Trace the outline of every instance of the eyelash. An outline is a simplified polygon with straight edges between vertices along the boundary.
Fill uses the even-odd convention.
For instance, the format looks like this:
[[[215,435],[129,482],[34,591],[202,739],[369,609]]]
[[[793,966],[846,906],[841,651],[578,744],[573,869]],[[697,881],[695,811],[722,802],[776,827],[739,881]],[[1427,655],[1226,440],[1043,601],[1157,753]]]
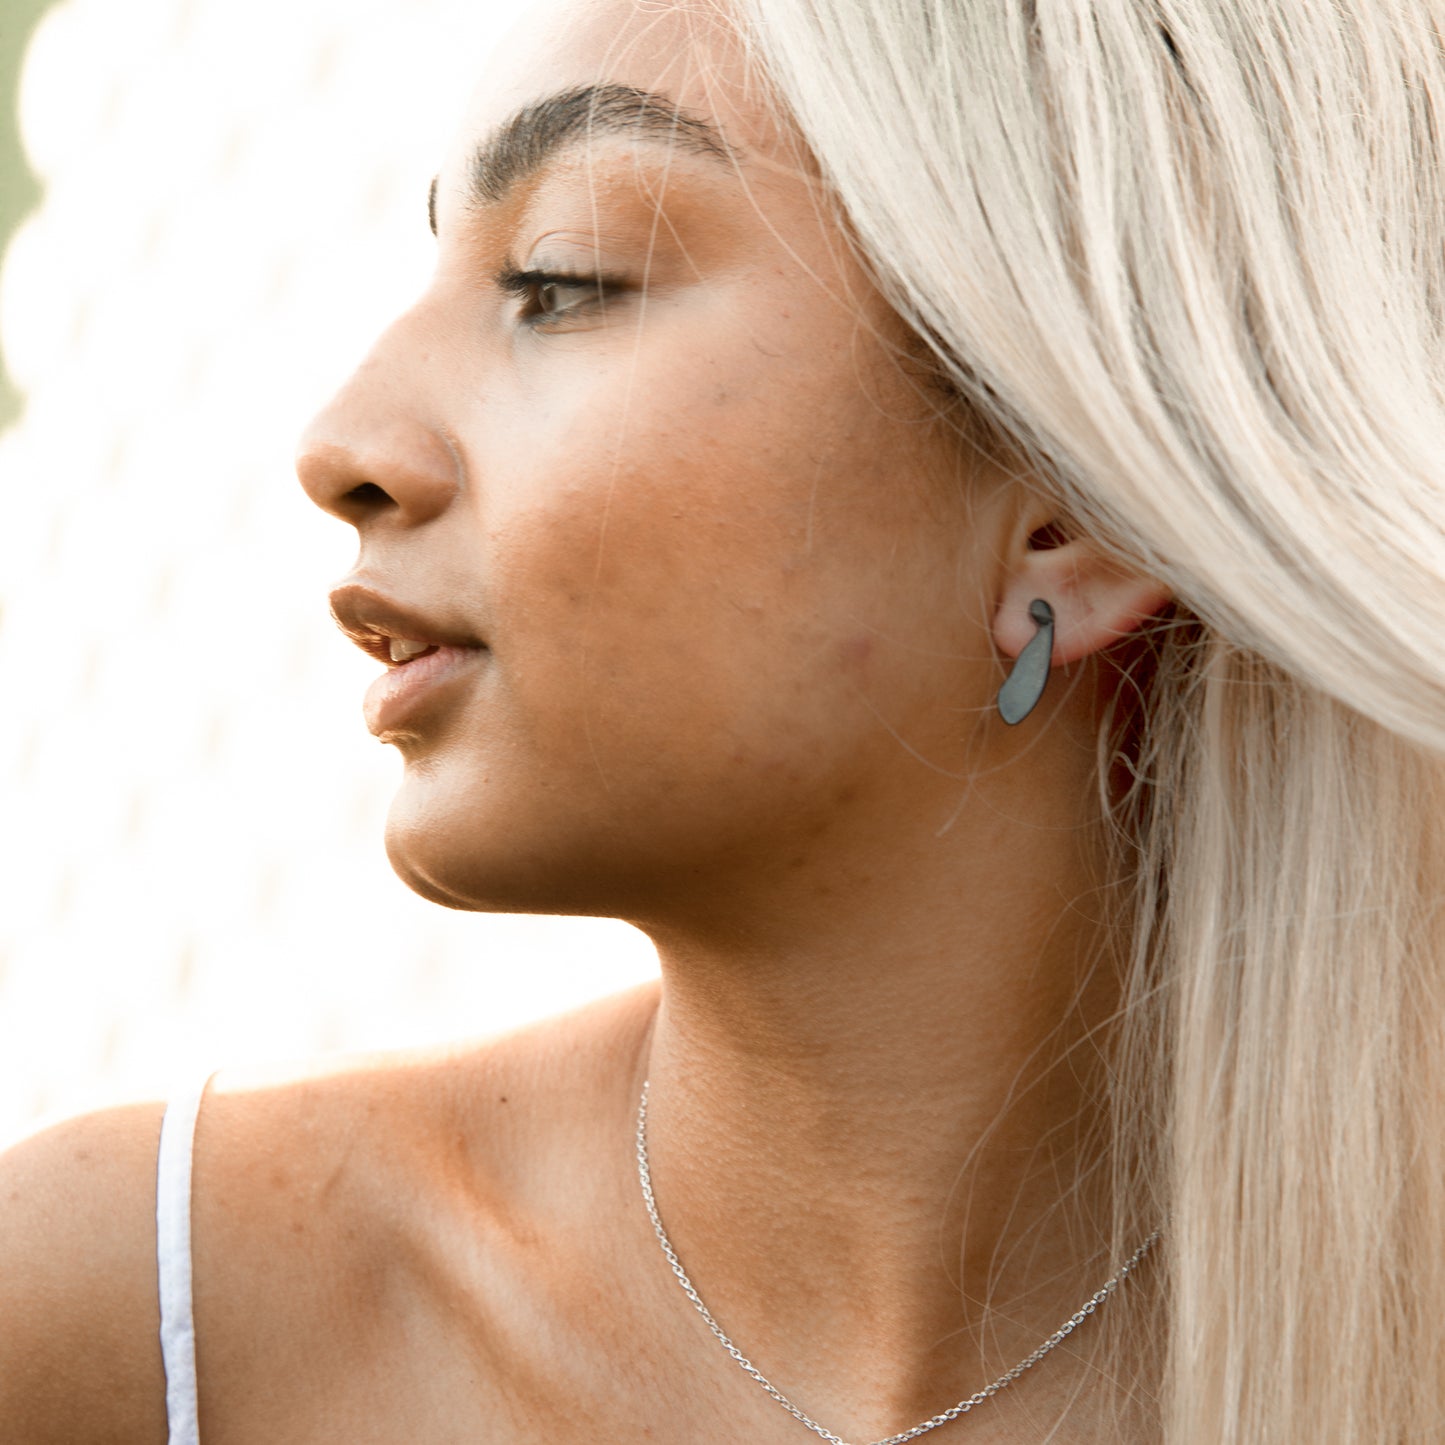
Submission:
[[[519,269],[509,265],[497,274],[495,281],[500,290],[530,304],[521,311],[519,320],[532,329],[545,330],[551,324],[602,312],[611,296],[619,287],[607,277],[592,273]],[[542,310],[538,304],[540,295],[548,286],[591,293],[573,303],[551,311]]]

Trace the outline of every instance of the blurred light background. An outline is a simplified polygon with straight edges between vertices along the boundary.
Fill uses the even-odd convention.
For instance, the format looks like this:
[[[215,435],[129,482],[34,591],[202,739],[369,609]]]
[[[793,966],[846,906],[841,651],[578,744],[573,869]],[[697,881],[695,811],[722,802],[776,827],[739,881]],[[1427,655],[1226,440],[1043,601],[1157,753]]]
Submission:
[[[427,187],[484,59],[526,5],[457,0],[0,0],[0,227],[9,238],[0,273],[0,499],[0,1145],[62,1115],[123,1100],[163,1096],[213,1068],[341,1050],[403,1046],[497,1032],[653,975],[656,960],[644,936],[617,922],[456,914],[418,900],[390,873],[381,832],[400,761],[364,731],[359,698],[377,667],[342,639],[328,618],[324,594],[351,563],[353,533],[307,504],[290,471],[295,436],[380,331],[424,286],[433,251],[424,213]]]

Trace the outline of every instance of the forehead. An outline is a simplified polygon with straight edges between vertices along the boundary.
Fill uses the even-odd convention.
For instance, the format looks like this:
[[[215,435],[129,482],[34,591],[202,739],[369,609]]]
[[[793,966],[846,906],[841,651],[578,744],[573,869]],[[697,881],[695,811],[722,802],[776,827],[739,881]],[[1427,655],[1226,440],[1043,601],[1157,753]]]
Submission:
[[[652,95],[714,129],[734,154],[797,174],[802,160],[793,137],[777,124],[755,77],[750,81],[741,43],[720,7],[705,0],[671,4],[650,0],[543,0],[531,6],[494,52],[469,105],[464,124],[447,158],[444,180],[463,177],[479,144],[498,133],[517,113],[550,97],[588,87],[622,87]]]

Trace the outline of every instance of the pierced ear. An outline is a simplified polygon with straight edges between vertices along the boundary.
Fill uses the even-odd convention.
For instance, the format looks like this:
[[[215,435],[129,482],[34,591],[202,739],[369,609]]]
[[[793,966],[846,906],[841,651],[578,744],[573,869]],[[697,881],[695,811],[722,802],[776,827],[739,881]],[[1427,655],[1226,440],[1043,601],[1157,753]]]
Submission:
[[[1029,614],[1029,605],[1036,597],[1048,602],[1056,616],[1052,665],[1063,665],[1104,650],[1157,614],[1169,603],[1172,594],[1161,582],[1117,561],[1091,539],[1074,534],[1059,518],[1050,518],[1023,534],[1000,593],[993,626],[994,643],[1006,657],[1016,658],[1038,631]]]

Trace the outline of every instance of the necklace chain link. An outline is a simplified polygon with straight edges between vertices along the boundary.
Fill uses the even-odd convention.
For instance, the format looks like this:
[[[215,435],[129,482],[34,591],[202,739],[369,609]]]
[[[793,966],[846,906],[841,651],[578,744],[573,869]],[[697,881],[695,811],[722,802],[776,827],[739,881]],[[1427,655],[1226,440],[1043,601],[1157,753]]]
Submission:
[[[807,1415],[770,1382],[738,1348],[718,1324],[684,1270],[660,1219],[652,1186],[646,1139],[649,1082],[644,1082],[637,1117],[636,1144],[638,1171],[644,1200],[656,1237],[676,1279],[715,1337],[743,1371],[794,1418],[831,1445],[848,1444]],[[1117,1271],[1066,1321],[1032,1353],[982,1389],[936,1415],[904,1431],[877,1441],[872,1445],[902,1445],[965,1414],[1005,1388],[1063,1341],[1103,1304],[1159,1238],[1158,1230],[1150,1234]]]

